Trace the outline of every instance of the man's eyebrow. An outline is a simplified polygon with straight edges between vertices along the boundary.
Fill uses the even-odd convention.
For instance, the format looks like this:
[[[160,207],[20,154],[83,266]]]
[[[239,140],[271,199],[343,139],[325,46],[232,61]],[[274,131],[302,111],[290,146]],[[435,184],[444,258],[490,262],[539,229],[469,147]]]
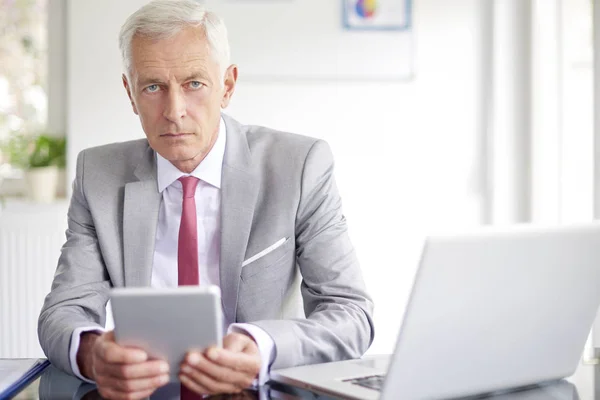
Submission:
[[[145,86],[149,84],[164,84],[165,82],[158,78],[149,77],[145,77],[138,80],[138,85],[141,86]]]
[[[211,81],[208,74],[207,74],[202,71],[195,71],[186,76],[181,82],[185,82],[196,79],[201,79]],[[166,82],[159,78],[155,78],[150,76],[148,77],[140,78],[138,81],[138,85],[143,86],[141,87],[151,84],[166,84]]]
[[[190,81],[188,80],[201,79],[210,80],[208,74],[202,71],[196,71],[191,73],[185,78],[184,78],[183,82]]]

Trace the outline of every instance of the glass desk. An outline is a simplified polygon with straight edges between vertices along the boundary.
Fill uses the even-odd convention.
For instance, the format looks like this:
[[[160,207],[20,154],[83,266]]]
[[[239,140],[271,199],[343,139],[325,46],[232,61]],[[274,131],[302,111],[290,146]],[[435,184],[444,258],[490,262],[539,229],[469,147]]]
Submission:
[[[575,374],[567,379],[541,385],[534,386],[529,389],[513,392],[498,393],[494,395],[481,396],[473,398],[486,398],[496,400],[590,400],[600,399],[600,365],[580,365]],[[52,366],[43,371],[45,372],[14,398],[20,400],[51,400],[74,399],[78,400],[101,399],[94,386],[83,382],[60,371]],[[247,391],[238,395],[223,395],[208,397],[210,399],[254,399],[259,400],[282,399],[286,400],[303,399],[318,399],[331,400],[331,397],[321,396],[314,393],[275,383],[270,383],[256,391]],[[155,393],[150,399],[165,400],[174,400],[179,398],[178,385],[167,385]]]

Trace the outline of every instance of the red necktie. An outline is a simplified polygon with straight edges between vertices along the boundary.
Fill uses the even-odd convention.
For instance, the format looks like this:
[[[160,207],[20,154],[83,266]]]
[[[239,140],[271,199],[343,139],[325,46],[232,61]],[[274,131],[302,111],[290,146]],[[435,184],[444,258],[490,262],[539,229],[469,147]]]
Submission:
[[[198,182],[198,178],[189,176],[179,178],[183,187],[182,213],[179,232],[178,245],[178,286],[191,285],[199,285],[198,258],[197,220],[195,200],[194,196]],[[180,400],[188,400],[200,399],[203,397],[196,394],[182,384],[180,390]]]
[[[197,220],[195,199],[194,197],[197,185],[199,181],[196,177],[188,176],[179,178],[183,187],[183,193],[182,212],[178,242],[178,286],[191,285],[199,285],[198,260]]]

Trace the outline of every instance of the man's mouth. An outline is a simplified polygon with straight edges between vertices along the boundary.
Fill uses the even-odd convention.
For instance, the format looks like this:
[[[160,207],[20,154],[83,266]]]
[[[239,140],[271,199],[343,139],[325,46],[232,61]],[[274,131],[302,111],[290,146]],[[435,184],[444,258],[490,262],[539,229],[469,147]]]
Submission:
[[[162,134],[161,137],[175,138],[182,137],[189,135],[191,134],[189,133],[173,133],[169,132],[169,133]]]

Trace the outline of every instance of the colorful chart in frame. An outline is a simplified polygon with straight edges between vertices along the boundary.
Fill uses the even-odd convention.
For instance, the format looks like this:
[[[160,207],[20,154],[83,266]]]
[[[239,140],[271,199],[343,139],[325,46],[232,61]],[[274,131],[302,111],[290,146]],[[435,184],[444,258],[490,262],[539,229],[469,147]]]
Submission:
[[[344,8],[344,26],[349,29],[380,30],[404,30],[410,28],[410,19],[411,5],[410,0],[342,0]]]
[[[356,3],[356,12],[359,17],[366,19],[374,18],[377,7],[378,0],[358,0]]]

